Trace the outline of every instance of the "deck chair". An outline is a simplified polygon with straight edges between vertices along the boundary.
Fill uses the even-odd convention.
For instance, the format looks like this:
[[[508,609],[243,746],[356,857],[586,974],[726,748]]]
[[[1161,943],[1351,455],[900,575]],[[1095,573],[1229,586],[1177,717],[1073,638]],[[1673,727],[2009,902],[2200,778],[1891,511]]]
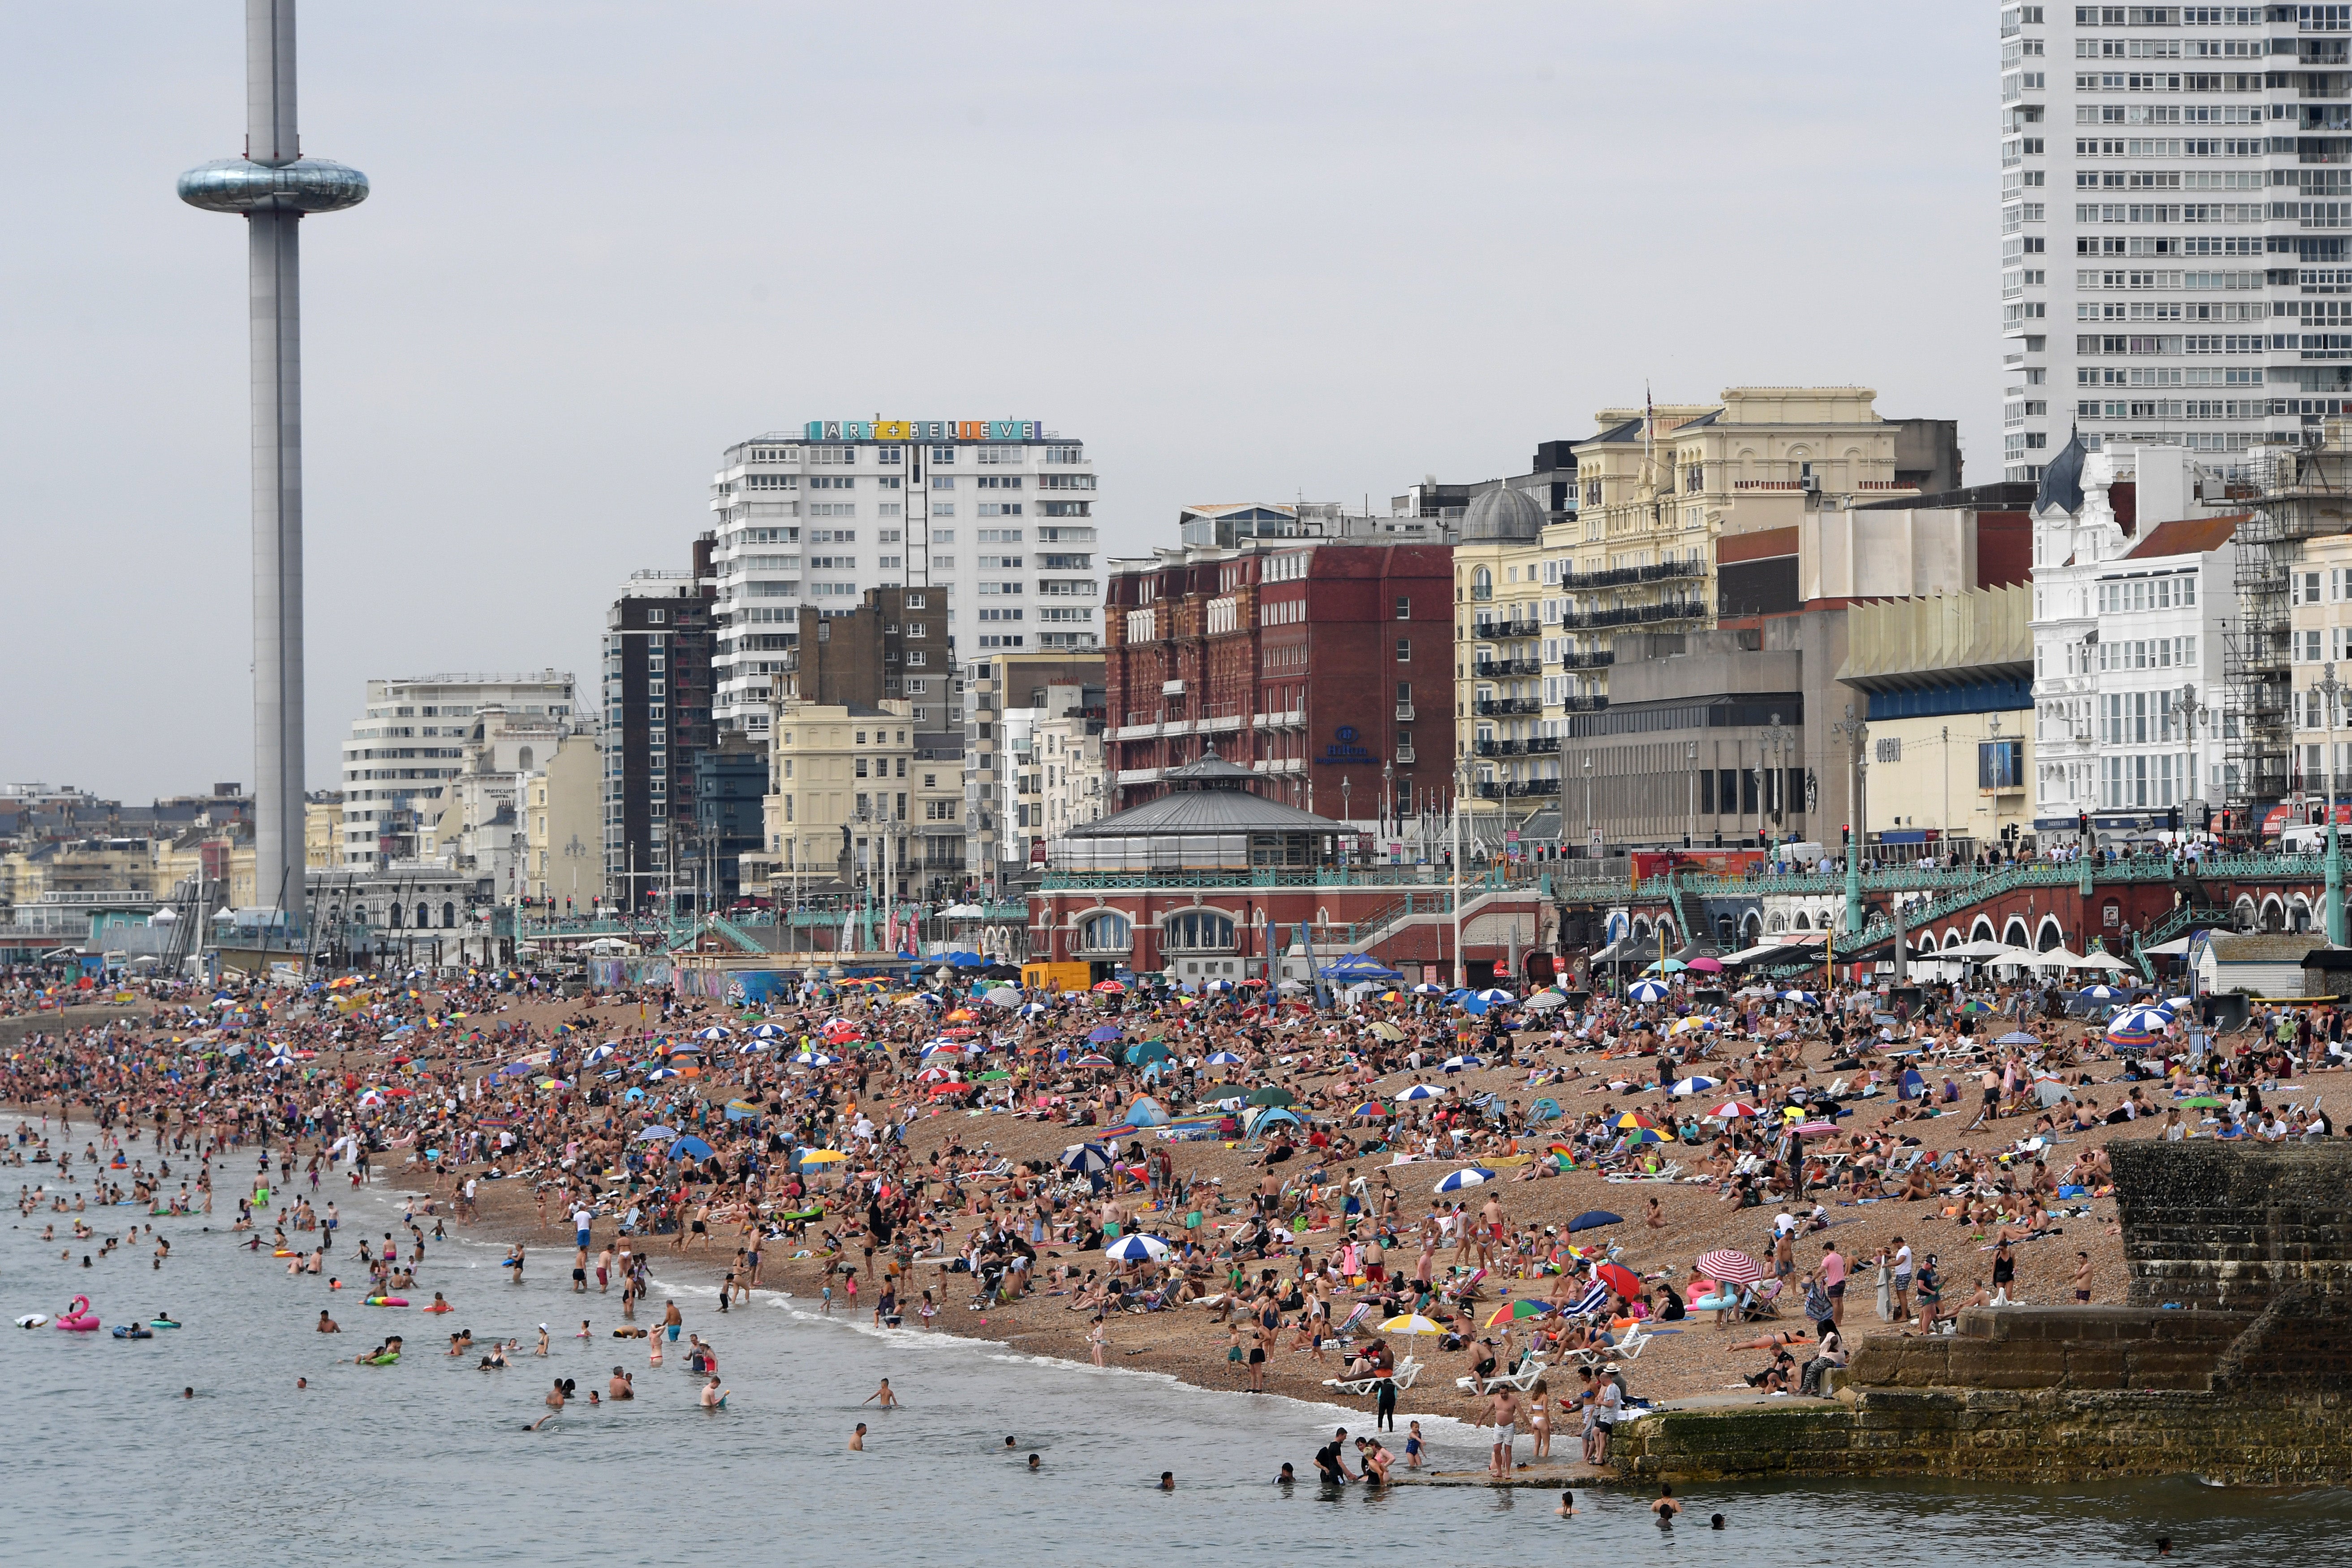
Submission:
[[[1329,1330],[1325,1341],[1326,1344],[1334,1344],[1349,1337],[1356,1327],[1370,1318],[1374,1305],[1369,1301],[1360,1301],[1344,1320]]]

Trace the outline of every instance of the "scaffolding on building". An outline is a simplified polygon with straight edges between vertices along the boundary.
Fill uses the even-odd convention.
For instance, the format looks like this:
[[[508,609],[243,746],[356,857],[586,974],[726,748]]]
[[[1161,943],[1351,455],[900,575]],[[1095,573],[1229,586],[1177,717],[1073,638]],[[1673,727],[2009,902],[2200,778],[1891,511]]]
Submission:
[[[2287,798],[2292,774],[2294,713],[2291,580],[2303,545],[2308,540],[2352,531],[2352,427],[2330,419],[2320,440],[2312,446],[2272,448],[2253,456],[2249,467],[2248,518],[2236,530],[2235,615],[2224,622],[2226,795],[2231,805],[2247,811],[2246,826],[2255,826],[2261,811]]]

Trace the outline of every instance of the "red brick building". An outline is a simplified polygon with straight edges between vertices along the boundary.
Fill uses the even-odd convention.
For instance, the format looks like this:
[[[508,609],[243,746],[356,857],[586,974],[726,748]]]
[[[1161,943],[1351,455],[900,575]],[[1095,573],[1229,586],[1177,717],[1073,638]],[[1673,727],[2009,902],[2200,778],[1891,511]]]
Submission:
[[[1162,793],[1165,772],[1202,757],[1205,749],[1276,781],[1261,788],[1266,796],[1374,832],[1445,794],[1454,740],[1451,547],[1437,543],[1382,544],[1347,539],[1263,538],[1227,547],[1164,551],[1152,563],[1129,565],[1108,578],[1106,608],[1107,757],[1115,807],[1134,805]]]

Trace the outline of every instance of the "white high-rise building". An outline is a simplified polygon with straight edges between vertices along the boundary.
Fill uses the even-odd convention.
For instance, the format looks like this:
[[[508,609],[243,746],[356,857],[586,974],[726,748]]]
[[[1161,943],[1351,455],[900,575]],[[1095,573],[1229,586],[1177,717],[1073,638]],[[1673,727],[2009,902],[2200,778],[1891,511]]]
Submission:
[[[2034,480],[2078,427],[2087,448],[2157,442],[2186,447],[2224,473],[2241,467],[2249,449],[2294,440],[2352,398],[2352,5],[2004,5],[2000,7],[2004,479]]]
[[[493,706],[516,714],[570,721],[574,715],[574,677],[551,669],[526,674],[445,674],[368,681],[365,707],[342,747],[342,813],[341,864],[348,869],[375,869],[425,853],[422,840],[438,823],[446,793],[463,771],[478,710]],[[521,773],[547,759],[517,752]]]
[[[716,584],[713,724],[761,737],[803,618],[853,612],[866,588],[894,585],[941,589],[947,595],[954,655],[966,658],[1002,649],[1092,649],[1102,646],[1102,593],[1094,473],[1081,444],[1030,421],[811,421],[799,432],[761,436],[728,447],[711,489],[718,534],[710,560]]]

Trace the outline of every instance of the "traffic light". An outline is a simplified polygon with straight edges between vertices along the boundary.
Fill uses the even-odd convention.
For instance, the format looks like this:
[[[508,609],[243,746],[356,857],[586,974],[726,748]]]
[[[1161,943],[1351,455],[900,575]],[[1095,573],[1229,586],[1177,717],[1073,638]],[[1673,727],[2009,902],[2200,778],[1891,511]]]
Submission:
[[[2078,833],[2082,844],[2087,847],[2091,841],[2091,819],[2086,812],[2078,812]]]
[[[2175,835],[2180,832],[2182,825],[2182,814],[2180,808],[2177,805],[2168,809],[2168,829]]]
[[[1841,847],[1850,847],[1852,841],[1851,826],[1844,824],[1841,824]]]

